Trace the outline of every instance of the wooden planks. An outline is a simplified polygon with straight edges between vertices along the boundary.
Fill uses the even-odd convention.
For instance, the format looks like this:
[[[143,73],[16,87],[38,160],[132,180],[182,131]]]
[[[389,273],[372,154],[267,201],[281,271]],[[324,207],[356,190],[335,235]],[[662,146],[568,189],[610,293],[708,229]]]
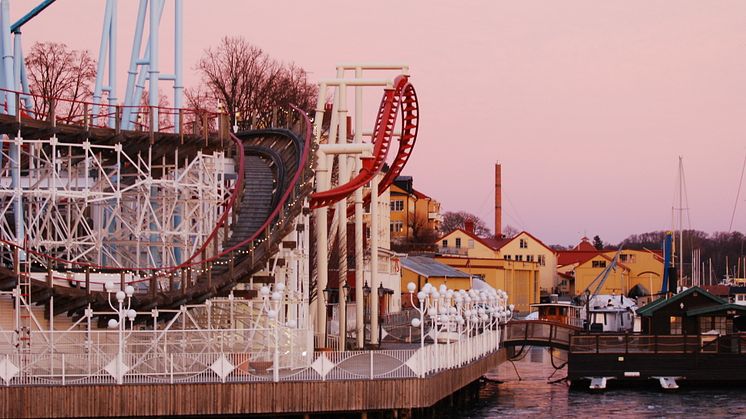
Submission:
[[[418,408],[429,407],[446,397],[478,379],[488,370],[495,367],[505,359],[504,349],[462,368],[448,371],[423,379],[326,381],[303,382],[151,385],[133,385],[0,387],[0,417],[95,417],[142,416],[210,415],[285,413],[311,413]]]

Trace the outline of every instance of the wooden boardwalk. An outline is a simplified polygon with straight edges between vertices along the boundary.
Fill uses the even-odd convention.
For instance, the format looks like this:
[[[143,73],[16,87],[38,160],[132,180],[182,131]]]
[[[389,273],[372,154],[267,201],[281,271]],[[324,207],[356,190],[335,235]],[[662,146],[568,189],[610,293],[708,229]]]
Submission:
[[[426,378],[339,381],[239,383],[216,384],[63,386],[0,387],[0,418],[58,417],[111,417],[178,416],[252,414],[296,414],[387,410],[431,407],[441,400],[477,380],[485,373],[505,360],[505,350],[502,349],[464,367],[445,371]]]

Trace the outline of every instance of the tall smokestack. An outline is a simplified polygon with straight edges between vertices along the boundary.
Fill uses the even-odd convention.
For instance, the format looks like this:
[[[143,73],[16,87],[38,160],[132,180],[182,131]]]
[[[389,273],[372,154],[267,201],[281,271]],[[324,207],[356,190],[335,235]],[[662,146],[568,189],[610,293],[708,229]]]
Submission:
[[[499,239],[502,235],[502,217],[501,194],[501,166],[498,162],[495,165],[495,232],[495,237]]]

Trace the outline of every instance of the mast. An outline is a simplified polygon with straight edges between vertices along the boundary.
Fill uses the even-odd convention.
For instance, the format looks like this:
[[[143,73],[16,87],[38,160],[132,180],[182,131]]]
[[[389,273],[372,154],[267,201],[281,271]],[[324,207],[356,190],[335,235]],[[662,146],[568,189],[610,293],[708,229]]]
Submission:
[[[679,260],[680,264],[679,269],[679,275],[683,286],[684,270],[684,264],[683,241],[683,161],[681,156],[679,156],[679,256]]]

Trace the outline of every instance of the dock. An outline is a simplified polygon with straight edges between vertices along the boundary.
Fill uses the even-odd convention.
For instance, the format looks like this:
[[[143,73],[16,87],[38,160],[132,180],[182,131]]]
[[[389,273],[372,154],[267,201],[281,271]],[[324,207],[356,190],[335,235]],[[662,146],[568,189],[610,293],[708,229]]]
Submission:
[[[0,417],[7,418],[101,417],[260,414],[291,414],[404,410],[430,407],[478,379],[487,371],[498,366],[505,358],[505,351],[500,349],[462,368],[449,369],[421,378],[336,380],[330,381],[254,382],[186,384],[51,386],[4,387],[0,391]]]

